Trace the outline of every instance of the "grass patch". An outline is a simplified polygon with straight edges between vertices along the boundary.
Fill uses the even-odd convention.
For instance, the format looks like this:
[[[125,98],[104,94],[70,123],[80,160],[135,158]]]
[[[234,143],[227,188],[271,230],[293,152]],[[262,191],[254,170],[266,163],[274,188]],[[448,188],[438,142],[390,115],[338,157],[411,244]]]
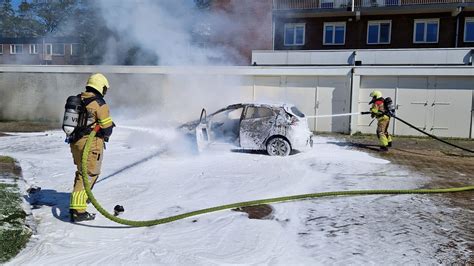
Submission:
[[[27,216],[21,205],[22,204],[21,197],[17,183],[18,177],[13,169],[17,168],[15,165],[15,161],[13,158],[6,156],[0,156],[0,166],[7,166],[5,167],[0,167],[0,179],[6,181],[6,183],[0,183],[0,263],[4,263],[16,256],[21,249],[26,245],[32,233],[30,229],[26,226],[25,221]]]
[[[61,127],[61,123],[57,121],[12,121],[0,120],[0,132],[40,132],[49,130],[58,129]]]
[[[0,163],[7,164],[14,164],[15,162],[15,161],[12,157],[6,156],[1,156],[0,154]]]

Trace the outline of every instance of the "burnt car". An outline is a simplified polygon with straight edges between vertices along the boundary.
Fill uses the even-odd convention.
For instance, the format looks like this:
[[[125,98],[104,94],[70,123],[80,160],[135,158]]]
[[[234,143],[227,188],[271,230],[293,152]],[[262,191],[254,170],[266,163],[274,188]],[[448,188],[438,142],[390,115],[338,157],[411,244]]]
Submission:
[[[202,151],[208,144],[223,142],[233,144],[243,150],[266,150],[269,155],[274,156],[288,156],[293,149],[301,151],[313,146],[312,133],[311,134],[305,116],[296,106],[288,104],[269,104],[251,103],[245,104],[233,104],[208,115],[205,109],[202,110],[200,119],[195,121],[184,124],[180,128],[195,136],[198,149]]]

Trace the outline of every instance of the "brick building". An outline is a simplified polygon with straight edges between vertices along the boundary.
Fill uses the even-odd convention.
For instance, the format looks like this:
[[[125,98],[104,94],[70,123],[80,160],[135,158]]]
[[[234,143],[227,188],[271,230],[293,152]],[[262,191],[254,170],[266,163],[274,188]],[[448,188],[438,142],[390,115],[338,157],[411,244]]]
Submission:
[[[420,48],[444,48],[469,47],[474,45],[474,0],[324,0],[273,0],[274,39],[274,50],[318,50],[341,49],[365,49]]]
[[[77,38],[59,37],[50,37],[46,38],[0,38],[0,64],[27,64],[50,65],[76,65],[81,63],[82,47]]]
[[[236,63],[246,65],[250,62],[252,50],[265,50],[272,49],[272,0],[215,0],[210,2],[210,9],[214,12],[219,14],[228,20],[224,21],[222,19],[211,21],[208,26],[210,32],[209,42],[216,44],[234,48],[240,58],[244,60]]]

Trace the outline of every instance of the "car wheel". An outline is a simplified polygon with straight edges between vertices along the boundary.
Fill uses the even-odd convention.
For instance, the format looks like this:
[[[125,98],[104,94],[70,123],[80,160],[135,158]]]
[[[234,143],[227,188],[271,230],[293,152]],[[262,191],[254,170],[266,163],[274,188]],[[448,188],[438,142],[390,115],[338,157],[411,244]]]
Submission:
[[[266,146],[267,150],[267,153],[271,156],[287,156],[289,155],[291,151],[291,147],[288,141],[282,138],[278,137],[277,137],[275,138],[274,138],[269,141],[268,142]]]

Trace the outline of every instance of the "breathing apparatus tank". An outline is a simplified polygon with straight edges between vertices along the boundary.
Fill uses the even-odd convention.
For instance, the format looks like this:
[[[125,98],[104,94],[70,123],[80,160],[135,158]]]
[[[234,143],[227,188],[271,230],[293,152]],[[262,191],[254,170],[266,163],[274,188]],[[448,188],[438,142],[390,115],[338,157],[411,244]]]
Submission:
[[[384,100],[384,105],[386,114],[390,116],[394,116],[395,114],[395,107],[394,107],[392,99],[390,97],[386,97]]]
[[[84,114],[85,108],[83,105],[80,95],[72,96],[68,97],[66,102],[62,128],[68,137],[75,133],[76,129],[83,126]]]

